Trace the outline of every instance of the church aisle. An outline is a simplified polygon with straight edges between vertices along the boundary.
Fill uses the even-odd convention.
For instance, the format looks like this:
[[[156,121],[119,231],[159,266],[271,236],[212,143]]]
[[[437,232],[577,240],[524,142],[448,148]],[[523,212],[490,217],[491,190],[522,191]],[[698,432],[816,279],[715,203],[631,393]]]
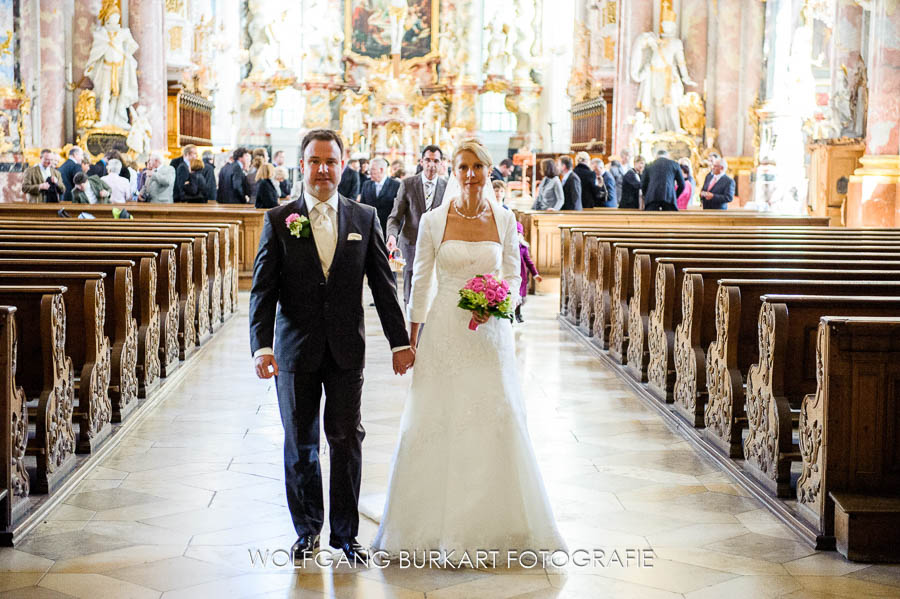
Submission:
[[[604,551],[594,565],[489,571],[400,568],[354,570],[346,567],[290,569],[276,550],[288,550],[294,540],[282,485],[281,428],[273,384],[254,378],[248,356],[246,294],[242,295],[240,313],[209,343],[184,377],[72,494],[15,549],[0,549],[0,598],[108,598],[299,597],[431,598],[674,597],[851,597],[900,595],[900,566],[872,566],[847,562],[834,552],[813,552],[670,429],[556,322],[557,296],[545,295],[530,299],[524,311],[527,322],[515,330],[532,437],[557,520],[570,550]],[[390,353],[373,308],[366,314],[369,340],[364,400],[363,504],[380,511],[409,377],[395,377],[390,370]],[[359,540],[368,544],[378,526],[362,517]],[[650,563],[639,566],[633,557],[649,547],[656,553]],[[266,568],[250,559],[259,551],[270,556]]]

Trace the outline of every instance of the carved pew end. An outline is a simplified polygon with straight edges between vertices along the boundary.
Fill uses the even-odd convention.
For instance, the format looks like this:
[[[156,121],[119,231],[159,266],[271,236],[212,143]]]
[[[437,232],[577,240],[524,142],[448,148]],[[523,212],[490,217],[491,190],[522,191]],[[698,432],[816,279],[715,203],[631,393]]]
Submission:
[[[838,551],[846,558],[853,561],[878,562],[900,562],[900,545],[896,541],[896,532],[900,527],[900,498],[889,496],[878,496],[839,492],[828,493],[835,505],[834,514],[836,545]]]

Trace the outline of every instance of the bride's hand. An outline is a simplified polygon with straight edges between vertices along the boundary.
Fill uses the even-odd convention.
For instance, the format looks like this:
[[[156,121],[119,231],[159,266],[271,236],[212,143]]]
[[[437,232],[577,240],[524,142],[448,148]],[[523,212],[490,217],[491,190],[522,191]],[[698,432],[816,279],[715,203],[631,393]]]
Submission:
[[[490,314],[483,314],[479,312],[475,311],[471,311],[473,320],[480,325],[485,324],[490,318]]]

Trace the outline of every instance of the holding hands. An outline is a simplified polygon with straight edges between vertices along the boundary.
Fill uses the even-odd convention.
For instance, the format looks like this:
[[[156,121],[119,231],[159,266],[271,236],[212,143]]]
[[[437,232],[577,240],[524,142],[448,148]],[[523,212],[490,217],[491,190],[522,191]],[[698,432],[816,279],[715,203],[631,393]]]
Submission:
[[[403,375],[414,365],[415,359],[415,350],[411,348],[393,352],[393,369],[395,374]]]

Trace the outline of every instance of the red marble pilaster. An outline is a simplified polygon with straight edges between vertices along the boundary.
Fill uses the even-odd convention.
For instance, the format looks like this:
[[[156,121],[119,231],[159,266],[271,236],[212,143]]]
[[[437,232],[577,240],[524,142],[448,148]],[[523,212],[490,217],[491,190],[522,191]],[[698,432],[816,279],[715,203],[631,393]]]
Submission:
[[[632,126],[627,121],[635,112],[639,84],[632,80],[630,70],[632,47],[637,36],[653,29],[653,2],[646,0],[621,0],[618,13],[619,23],[615,94],[613,104],[613,154],[617,154],[629,146]]]
[[[42,0],[40,4],[40,100],[41,128],[39,142],[41,146],[57,149],[65,145],[65,51],[64,0]]]
[[[135,55],[137,62],[138,87],[140,96],[139,104],[147,106],[152,132],[151,145],[154,150],[165,150],[167,146],[166,116],[167,84],[165,50],[165,12],[164,3],[157,0],[129,0],[129,27],[133,36],[139,47]]]

